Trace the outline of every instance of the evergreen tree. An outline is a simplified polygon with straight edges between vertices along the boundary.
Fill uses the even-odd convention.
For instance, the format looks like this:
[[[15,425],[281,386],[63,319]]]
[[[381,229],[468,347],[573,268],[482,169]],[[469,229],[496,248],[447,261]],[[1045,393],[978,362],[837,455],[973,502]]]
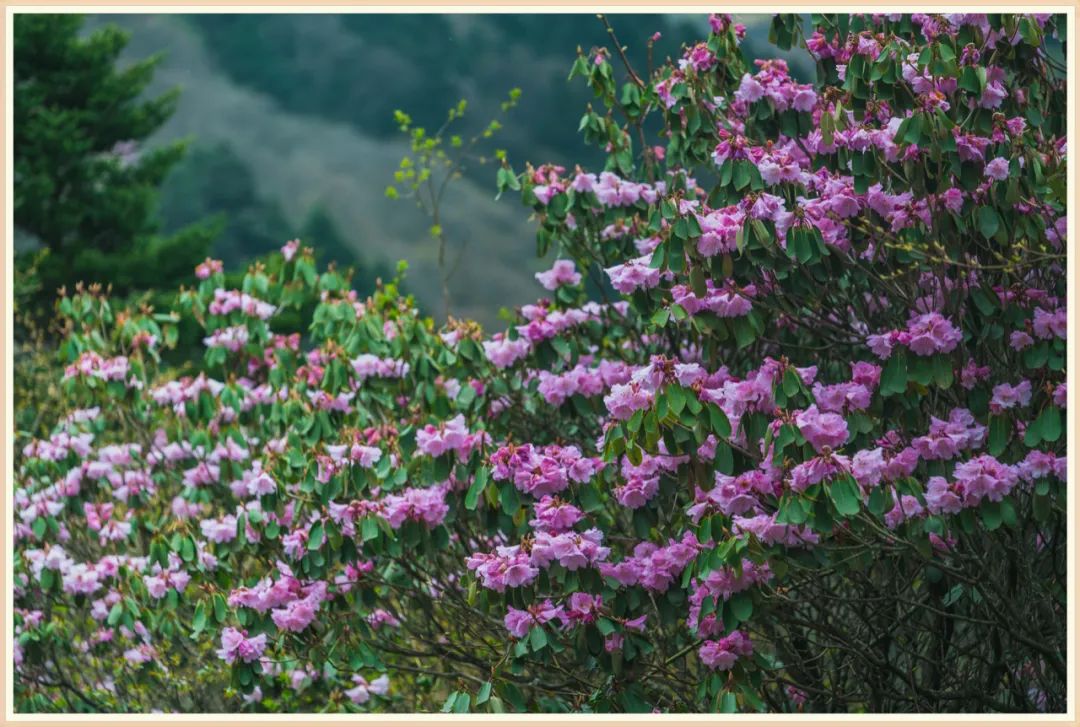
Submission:
[[[207,254],[216,226],[211,223],[195,224],[170,235],[161,235],[157,217],[158,192],[162,180],[184,153],[183,143],[148,149],[142,143],[172,115],[179,92],[173,91],[147,100],[142,97],[160,57],[150,57],[121,70],[116,64],[129,36],[113,26],[80,38],[83,17],[74,15],[16,14],[14,34],[15,80],[14,127],[15,223],[20,235],[37,241],[46,253],[38,266],[41,287],[32,304],[50,305],[58,288],[80,282],[108,281],[118,295],[150,289],[168,289],[192,275],[193,267]]]

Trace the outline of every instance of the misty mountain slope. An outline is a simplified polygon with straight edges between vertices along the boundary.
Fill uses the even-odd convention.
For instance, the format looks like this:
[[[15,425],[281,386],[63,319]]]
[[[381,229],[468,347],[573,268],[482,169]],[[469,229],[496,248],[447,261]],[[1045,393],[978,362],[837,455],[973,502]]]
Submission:
[[[279,202],[289,222],[298,226],[314,205],[324,205],[350,244],[363,252],[364,257],[410,261],[409,286],[433,311],[439,307],[435,244],[427,235],[428,221],[410,200],[386,200],[384,191],[402,157],[409,151],[406,142],[372,138],[345,124],[282,111],[272,99],[231,82],[216,69],[208,57],[201,39],[177,17],[154,15],[107,16],[133,34],[125,55],[132,59],[163,52],[152,92],[178,86],[182,91],[176,114],[158,134],[160,141],[189,137],[201,145],[228,144],[252,170],[261,195]],[[493,324],[498,305],[514,305],[532,301],[543,291],[534,281],[534,230],[527,220],[529,211],[513,200],[494,201],[494,168],[490,187],[459,179],[445,201],[444,224],[454,243],[469,240],[451,287],[455,313]],[[290,231],[282,231],[282,243]]]

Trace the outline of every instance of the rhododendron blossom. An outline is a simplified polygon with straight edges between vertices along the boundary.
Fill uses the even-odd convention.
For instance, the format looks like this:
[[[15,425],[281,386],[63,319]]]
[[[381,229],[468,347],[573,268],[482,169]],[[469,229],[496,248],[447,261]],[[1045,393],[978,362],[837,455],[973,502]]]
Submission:
[[[21,711],[189,711],[700,712],[1064,712],[1067,705],[1067,320],[1067,160],[1064,16],[1041,14],[815,14],[741,26],[722,13],[700,19],[703,34],[662,51],[662,39],[606,36],[610,48],[582,48],[571,74],[595,93],[578,130],[599,153],[593,165],[532,164],[497,153],[496,191],[521,194],[540,258],[552,262],[492,325],[431,312],[427,278],[383,280],[361,291],[296,239],[238,271],[208,258],[181,289],[126,305],[95,285],[64,292],[56,307],[56,367],[30,397],[15,435],[12,584],[15,700]],[[393,121],[413,139],[400,176],[422,179],[458,149],[398,113]],[[756,59],[758,31],[791,54]],[[472,272],[468,285],[506,287]]]

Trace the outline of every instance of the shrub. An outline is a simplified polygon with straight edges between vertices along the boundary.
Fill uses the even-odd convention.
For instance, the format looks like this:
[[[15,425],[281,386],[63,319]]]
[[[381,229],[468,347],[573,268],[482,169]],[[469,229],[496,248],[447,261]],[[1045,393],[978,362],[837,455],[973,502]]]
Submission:
[[[1063,711],[1065,706],[1065,97],[1055,16],[815,15],[809,36],[799,18],[778,15],[771,26],[778,45],[804,45],[818,61],[816,82],[797,83],[779,60],[746,67],[738,49],[743,28],[715,14],[707,41],[689,46],[681,59],[618,84],[611,50],[593,49],[574,64],[604,106],[582,117],[584,137],[610,153],[598,174],[549,166],[499,170],[499,189],[519,191],[538,221],[538,252],[560,257],[538,280],[551,294],[519,311],[515,326],[488,337],[473,323],[424,320],[392,281],[363,301],[295,241],[249,270],[239,290],[226,289],[219,263],[200,264],[197,289],[180,291],[175,315],[115,310],[100,292],[83,291],[58,303],[66,319],[64,394],[72,410],[47,439],[22,442],[16,498],[16,694],[20,710],[88,710],[799,711]],[[160,371],[158,350],[175,340],[177,320],[205,329],[206,357],[181,378]],[[276,319],[312,310],[304,336],[275,334]],[[604,299],[587,300],[585,282],[602,276]]]

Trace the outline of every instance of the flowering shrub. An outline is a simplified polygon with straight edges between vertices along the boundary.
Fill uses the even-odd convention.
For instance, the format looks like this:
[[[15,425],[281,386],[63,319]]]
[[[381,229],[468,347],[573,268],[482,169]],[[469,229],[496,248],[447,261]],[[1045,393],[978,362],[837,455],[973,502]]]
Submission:
[[[20,710],[869,711],[1063,711],[1065,704],[1065,95],[1056,39],[1059,17],[920,15],[815,16],[810,36],[798,18],[778,15],[771,29],[779,46],[804,45],[818,62],[815,83],[794,80],[781,59],[745,65],[738,47],[744,30],[725,16],[710,16],[711,34],[676,61],[617,85],[610,52],[597,48],[574,64],[610,113],[589,109],[580,123],[586,139],[608,150],[607,168],[591,172],[547,165],[497,173],[500,190],[518,190],[538,221],[538,253],[560,258],[537,279],[548,294],[493,336],[469,322],[424,320],[391,282],[363,300],[295,241],[249,270],[239,291],[227,289],[220,263],[201,264],[196,288],[180,291],[175,312],[116,311],[99,292],[78,291],[58,304],[68,322],[63,389],[71,410],[46,438],[21,442],[15,501],[16,693]],[[205,358],[176,371],[159,363],[182,321],[205,329]],[[304,336],[275,333],[275,319],[295,310],[313,310]],[[600,280],[603,299],[588,300],[584,284]]]

